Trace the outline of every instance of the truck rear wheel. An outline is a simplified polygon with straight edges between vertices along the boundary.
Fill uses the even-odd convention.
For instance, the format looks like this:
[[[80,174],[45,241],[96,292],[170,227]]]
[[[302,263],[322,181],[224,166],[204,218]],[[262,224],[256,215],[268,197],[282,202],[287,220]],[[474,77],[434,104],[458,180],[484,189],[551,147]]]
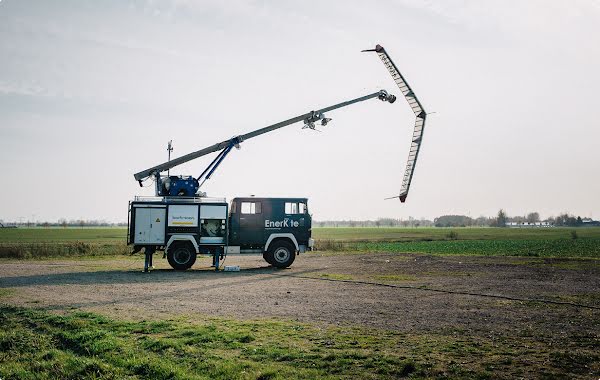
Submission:
[[[263,258],[268,264],[273,265],[273,263],[272,256],[270,252],[264,252],[263,254]]]
[[[176,270],[186,270],[193,266],[196,260],[196,253],[194,247],[189,243],[174,243],[167,249],[167,258],[170,265]]]
[[[296,253],[294,245],[287,241],[283,240],[276,240],[271,244],[267,253],[267,258],[271,260],[272,265],[278,268],[284,268],[288,267],[293,263],[295,259]]]

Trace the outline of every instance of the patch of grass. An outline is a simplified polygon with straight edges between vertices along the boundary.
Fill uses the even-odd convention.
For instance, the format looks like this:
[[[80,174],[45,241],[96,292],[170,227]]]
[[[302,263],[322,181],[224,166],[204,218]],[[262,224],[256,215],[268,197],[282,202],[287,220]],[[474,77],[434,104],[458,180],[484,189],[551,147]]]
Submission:
[[[422,273],[423,276],[430,277],[443,277],[447,278],[454,277],[473,276],[478,274],[477,272],[459,271],[427,271]]]
[[[553,345],[536,340],[536,335],[483,338],[457,331],[421,334],[405,334],[368,328],[317,326],[290,321],[268,320],[248,321],[214,318],[181,318],[167,321],[120,321],[90,313],[55,315],[43,311],[3,306],[0,310],[0,376],[4,379],[111,378],[195,379],[271,379],[358,378],[362,379],[415,378],[495,378],[536,377],[542,371],[550,377],[567,377],[571,374],[599,374],[600,370],[597,351],[598,337],[589,336],[579,339],[568,337],[559,352]],[[577,346],[580,341],[588,342]]]
[[[563,301],[578,303],[593,305],[600,305],[600,293],[596,292],[597,293],[582,293],[567,295],[562,295],[556,297]],[[553,295],[549,295],[550,298]]]
[[[321,278],[336,280],[350,280],[354,279],[353,276],[345,274],[327,273],[323,273],[319,274],[320,279]]]
[[[389,282],[399,282],[416,281],[417,277],[413,275],[395,274],[397,275],[377,275],[373,277],[376,281]]]
[[[422,253],[456,255],[514,256],[545,257],[600,257],[600,238],[581,238],[576,240],[569,239],[551,240],[465,240],[418,242],[359,242],[347,245],[346,249],[354,251],[369,252],[391,252]]]
[[[458,233],[454,231],[451,230],[446,236],[448,239],[453,240],[458,240]]]
[[[344,250],[345,244],[341,241],[330,239],[316,239],[314,249],[317,251],[340,251]]]
[[[600,260],[589,260],[567,259],[560,259],[551,258],[542,260],[532,264],[532,265],[545,266],[545,267],[549,266],[562,269],[571,270],[584,270],[595,267],[600,267]]]
[[[600,358],[599,354],[565,351],[555,351],[550,353],[550,359],[553,366],[565,369],[568,373],[589,374],[589,366]]]
[[[0,258],[25,259],[33,259],[55,257],[86,257],[107,256],[124,255],[129,254],[129,248],[124,244],[95,244],[76,241],[69,243],[24,243],[18,244],[16,243],[0,244]]]
[[[15,292],[15,290],[14,289],[0,288],[0,298],[12,296]]]

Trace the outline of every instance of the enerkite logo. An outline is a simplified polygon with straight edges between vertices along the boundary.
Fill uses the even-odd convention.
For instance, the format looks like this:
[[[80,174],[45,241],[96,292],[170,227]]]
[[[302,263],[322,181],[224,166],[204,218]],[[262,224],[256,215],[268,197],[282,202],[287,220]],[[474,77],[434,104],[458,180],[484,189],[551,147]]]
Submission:
[[[295,227],[299,227],[299,223],[300,222],[291,220],[291,219],[286,218],[282,221],[275,221],[265,220],[265,228],[284,228]]]

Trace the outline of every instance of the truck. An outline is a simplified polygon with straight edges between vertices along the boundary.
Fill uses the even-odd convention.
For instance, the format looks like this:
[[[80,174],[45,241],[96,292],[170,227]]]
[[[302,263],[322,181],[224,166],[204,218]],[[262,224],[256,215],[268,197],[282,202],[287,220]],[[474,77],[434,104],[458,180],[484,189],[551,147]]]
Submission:
[[[225,199],[204,197],[136,197],[129,205],[128,244],[134,245],[134,253],[145,249],[146,257],[145,272],[152,266],[152,254],[157,251],[163,251],[171,267],[177,270],[185,270],[191,268],[199,255],[208,255],[213,257],[213,265],[218,269],[220,261],[228,254],[262,254],[265,261],[274,267],[281,268],[289,267],[294,261],[297,255],[313,248],[315,242],[311,237],[312,218],[308,211],[307,198],[262,198],[256,197],[234,198],[229,205]]]
[[[145,251],[145,273],[152,267],[153,254],[161,250],[174,270],[186,270],[193,266],[198,255],[212,255],[214,270],[219,270],[221,261],[229,254],[260,254],[268,264],[278,268],[286,268],[292,265],[297,255],[312,249],[315,243],[311,236],[312,218],[308,211],[308,200],[304,198],[276,198],[236,197],[229,204],[224,198],[211,198],[201,191],[202,185],[209,179],[234,147],[238,149],[243,142],[253,138],[302,121],[303,129],[317,130],[317,124],[324,128],[332,121],[324,114],[344,107],[372,99],[378,99],[386,103],[394,103],[397,97],[383,89],[366,95],[306,113],[220,142],[171,160],[172,145],[168,143],[169,161],[133,174],[141,187],[144,181],[154,180],[155,195],[151,197],[136,196],[129,204],[127,244],[133,246],[133,253]],[[378,44],[375,49],[363,50],[377,53],[416,115],[416,120],[407,163],[399,195],[394,197],[405,203],[422,140],[425,123],[426,113],[412,90],[382,47]],[[215,152],[220,152],[198,177],[187,175],[171,175],[169,170],[176,166]]]

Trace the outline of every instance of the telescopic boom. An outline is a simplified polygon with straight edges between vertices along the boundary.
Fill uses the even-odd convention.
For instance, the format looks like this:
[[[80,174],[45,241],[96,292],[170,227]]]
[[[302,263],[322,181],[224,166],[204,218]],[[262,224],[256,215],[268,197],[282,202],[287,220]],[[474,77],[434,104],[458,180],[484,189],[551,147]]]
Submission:
[[[202,149],[171,160],[156,166],[146,169],[134,174],[134,178],[141,183],[141,181],[151,176],[159,176],[160,173],[187,162],[214,152],[222,151],[197,180],[200,181],[205,174],[204,180],[208,179],[233,146],[239,146],[240,143],[249,139],[301,121],[305,122],[303,128],[315,129],[315,122],[320,121],[323,126],[327,124],[331,119],[326,118],[324,113],[348,106],[352,104],[375,98],[392,103],[396,100],[396,97],[384,90],[380,91],[354,99],[323,108],[316,111],[312,111],[278,123],[229,139]]]

